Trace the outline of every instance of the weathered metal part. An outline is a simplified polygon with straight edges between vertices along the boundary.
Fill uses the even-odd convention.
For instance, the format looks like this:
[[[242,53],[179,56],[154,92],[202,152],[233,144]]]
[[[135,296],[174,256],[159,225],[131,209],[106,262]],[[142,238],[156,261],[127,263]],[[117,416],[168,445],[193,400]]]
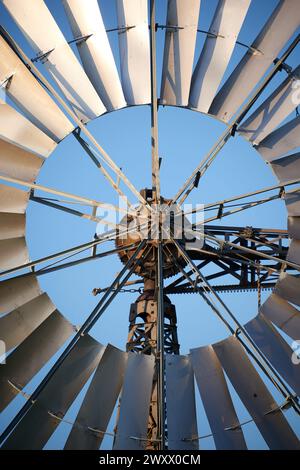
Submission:
[[[149,33],[148,4],[147,0],[117,0],[117,7],[119,34],[119,44],[121,67],[121,80],[126,101],[128,105],[136,105],[150,103],[151,99],[150,66],[150,42]]]
[[[4,0],[3,3],[17,24],[23,32],[30,44],[47,68],[50,74],[74,109],[79,118],[85,123],[104,113],[106,110],[103,104],[67,42],[64,36],[43,0],[29,0],[25,2],[21,2],[13,0]]]
[[[27,384],[61,347],[74,331],[73,326],[56,310],[45,319],[7,358],[5,366],[0,368],[0,408],[1,412],[16,396],[16,391],[10,383],[14,384],[20,392]]]
[[[83,2],[80,0],[64,0],[63,2],[70,24],[74,38],[85,38],[76,42],[77,48],[81,58],[84,69],[86,73],[105,106],[108,111],[112,111],[126,106],[121,84],[116,66],[97,0],[90,0]]]
[[[109,345],[103,349],[101,358],[90,385],[88,389],[69,436],[65,445],[64,449],[69,450],[98,450],[103,438],[122,386],[128,355],[113,346]]]
[[[297,0],[289,0],[291,1],[280,0],[268,20],[255,40],[251,45],[251,49],[248,50],[233,72],[222,87],[216,96],[209,111],[209,113],[214,115],[227,123],[234,115],[259,81],[293,34],[299,28],[300,18],[299,5]]]
[[[155,360],[153,355],[128,353],[128,359],[121,398],[120,413],[117,428],[116,437],[113,448],[115,450],[140,450],[145,448],[147,440],[147,430],[149,415],[149,411],[153,381]]]
[[[37,399],[22,420],[9,436],[1,448],[5,449],[42,449],[55,430],[80,391],[97,366],[101,356],[103,346],[86,334],[74,348],[61,366],[52,377]]]
[[[230,60],[241,28],[252,0],[220,0],[218,4],[202,50],[195,69],[193,75],[190,94],[189,106],[199,111],[206,113],[208,112],[228,65]]]
[[[168,435],[168,449],[173,450],[198,450],[199,446],[197,438],[195,439],[198,435],[196,413],[194,382],[194,376],[190,356],[166,355],[166,393],[167,413]]]
[[[247,356],[239,342],[233,335],[227,339],[213,345],[213,347],[226,374],[233,385],[261,433],[270,449],[300,449],[299,441],[285,418],[285,417]],[[275,411],[270,413],[270,409]]]
[[[242,429],[240,425],[226,381],[224,373],[219,360],[212,346],[210,345],[191,350],[191,360],[201,397],[214,439],[217,450],[245,450],[247,448]]]
[[[31,300],[27,303],[8,313],[0,318],[0,339],[5,342],[7,351],[9,351],[18,345],[25,339],[47,318],[54,312],[56,308],[46,293],[44,293],[39,296]]]
[[[162,74],[160,98],[159,102],[163,105],[184,106],[188,105],[193,66],[197,35],[197,31],[201,0],[190,0],[187,9],[186,0],[169,0],[167,14]]]
[[[275,293],[272,293],[264,303],[261,307],[260,312],[270,321],[292,338],[296,340],[300,338],[300,313],[295,307]]]

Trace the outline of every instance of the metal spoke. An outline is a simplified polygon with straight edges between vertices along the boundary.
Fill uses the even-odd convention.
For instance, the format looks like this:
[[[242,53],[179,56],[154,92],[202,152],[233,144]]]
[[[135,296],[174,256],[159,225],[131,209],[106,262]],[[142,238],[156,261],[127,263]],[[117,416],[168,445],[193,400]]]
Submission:
[[[160,450],[165,450],[165,420],[166,416],[165,403],[165,367],[164,344],[164,308],[163,265],[162,242],[159,241],[157,249],[157,270],[156,272],[157,276],[156,283],[157,305],[158,309],[157,318],[157,348],[158,370],[158,395],[159,399],[158,402],[159,408],[158,431],[158,435],[160,439]]]
[[[62,264],[57,265],[57,263],[60,263],[65,260],[80,254],[88,249],[88,248],[72,254],[47,266],[34,271],[25,273],[14,277],[14,279],[18,279],[31,276],[33,275],[38,277],[47,274],[72,267],[81,264],[103,258],[120,252],[120,250],[125,251],[134,249],[136,247],[135,243],[121,248],[117,248],[100,253],[86,257],[75,260],[70,261]],[[0,278],[2,275],[0,273]]]
[[[223,219],[225,217],[236,214],[243,211],[262,205],[268,202],[271,202],[278,199],[282,198],[282,194],[279,194],[274,196],[257,201],[254,201],[235,208],[225,212],[223,212],[224,209],[221,205],[217,215],[206,219],[203,222],[195,224],[195,227],[204,224],[217,220]]]
[[[13,419],[0,436],[0,444],[2,444],[36,402],[39,396],[51,379],[55,373],[63,363],[73,349],[83,336],[88,334],[91,329],[99,319],[123,286],[131,276],[135,268],[136,263],[140,264],[141,260],[137,260],[137,256],[144,247],[146,242],[142,241],[133,255],[112,283],[110,288],[102,297],[87,319],[74,336],[68,345],[33,393],[30,398]]]
[[[113,188],[126,203],[128,207],[132,207],[132,206],[123,192],[120,188],[118,183],[114,181],[110,174],[109,173],[103,166],[99,161],[96,155],[95,156],[95,151],[93,152],[88,143],[81,137],[79,132],[80,130],[76,129],[76,130],[72,132],[76,139],[80,144],[86,153],[108,181]]]
[[[14,46],[22,59],[39,80],[57,100],[65,111],[87,137],[95,148],[98,150],[107,164],[114,172],[124,183],[132,193],[136,196],[138,200],[150,210],[150,207],[146,200],[142,197],[140,193],[131,182],[120,169],[108,154],[93,136],[90,132],[77,116],[66,102],[61,97],[54,88],[39,70],[35,65],[28,57],[19,45],[14,41],[13,42]]]
[[[101,207],[107,209],[125,212],[126,214],[126,209],[122,209],[115,205],[101,202],[91,199],[69,193],[59,190],[34,183],[30,183],[27,181],[2,175],[0,175],[0,180],[1,180],[29,188],[35,190],[40,190],[52,194],[72,199],[87,206],[97,207]]]
[[[300,182],[300,178],[296,179],[290,180],[274,185],[270,186],[254,191],[246,193],[225,199],[220,200],[212,203],[204,204],[203,209],[201,208],[194,209],[190,211],[185,212],[185,216],[186,215],[194,214],[200,211],[209,209],[220,208],[220,206],[224,206],[228,203],[233,202],[250,197],[275,190],[275,189],[279,189],[281,194],[284,192],[284,188],[298,183]],[[291,191],[299,191],[300,188],[297,188]]]
[[[150,13],[151,17],[150,26],[150,40],[151,62],[151,138],[152,160],[152,188],[156,195],[156,201],[160,204],[160,175],[158,147],[158,111],[157,88],[156,58],[156,34],[155,11],[155,7],[156,3],[155,0],[151,0]]]
[[[233,117],[232,121],[216,143],[205,157],[195,169],[192,174],[187,180],[174,197],[172,201],[173,204],[180,199],[179,204],[183,203],[187,196],[194,188],[198,186],[199,179],[201,178],[214,160],[220,151],[231,137],[234,136],[238,126],[255,103],[263,91],[280,69],[282,65],[293,51],[300,41],[300,33],[297,36],[287,49],[273,66],[271,70],[265,78],[259,87],[251,96],[238,114]]]
[[[56,203],[48,199],[37,197],[30,195],[30,200],[32,201],[55,209],[87,220],[101,224],[110,226],[116,228],[117,224],[114,223],[93,215],[90,215],[77,210],[66,207]]]
[[[111,241],[115,239],[116,235],[125,235],[132,233],[137,229],[134,227],[130,229],[120,230],[113,230],[109,231],[104,235],[100,237],[95,240],[73,247],[67,249],[38,259],[1,272],[0,277],[3,277],[18,271],[28,268],[32,269],[37,265],[47,261],[49,261],[71,253],[78,254],[80,251],[98,246],[106,241]],[[141,229],[145,228],[145,226],[141,226]]]

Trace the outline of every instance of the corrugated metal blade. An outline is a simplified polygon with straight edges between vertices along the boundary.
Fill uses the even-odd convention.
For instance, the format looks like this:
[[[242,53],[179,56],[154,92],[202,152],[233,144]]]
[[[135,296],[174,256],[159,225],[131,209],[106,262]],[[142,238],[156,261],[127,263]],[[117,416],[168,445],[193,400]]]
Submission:
[[[195,450],[199,449],[196,412],[194,382],[194,376],[190,356],[166,355],[166,395],[167,411],[168,433],[168,449],[173,450]]]
[[[299,367],[293,363],[291,359],[294,352],[277,331],[273,325],[261,313],[245,325],[247,331],[254,341],[260,350],[273,366],[296,393],[298,396],[300,393],[300,378]]]
[[[53,79],[58,85],[80,119],[84,122],[91,120],[102,114],[106,111],[104,106],[69,45],[43,0],[26,0],[26,2],[21,2],[17,0],[3,0],[3,3],[19,27],[38,56],[43,54],[47,54],[43,61]]]
[[[251,46],[254,49],[249,49],[220,90],[216,96],[210,108],[209,113],[226,122],[230,120],[255,87],[290,38],[300,25],[300,12],[298,0],[280,0],[273,12],[257,37]]]
[[[19,390],[23,389],[26,385],[48,361],[74,332],[72,325],[56,310],[17,347],[6,359],[6,364],[0,368],[0,411],[2,411],[15,397],[18,392],[13,386],[14,384]],[[10,385],[9,380],[13,385]]]
[[[65,116],[49,95],[7,43],[4,38],[0,36],[0,82],[3,83],[8,80],[7,85],[4,89],[9,97],[31,122],[45,133],[52,139],[58,142],[71,132],[75,128]]]
[[[192,81],[190,99],[190,106],[202,112],[207,113],[217,91],[230,60],[241,28],[251,2],[251,0],[219,0],[209,31],[212,35],[207,35],[206,39],[194,72]]]
[[[213,345],[215,351],[228,377],[258,428],[267,444],[271,450],[280,449],[299,449],[299,441],[281,411],[259,375],[256,371],[238,340],[233,336]]]
[[[12,187],[0,184],[0,212],[13,213],[23,214],[25,213],[29,198],[29,192],[23,191],[19,189]]]
[[[300,312],[294,307],[285,300],[278,295],[273,292],[264,303],[261,307],[260,312],[273,323],[279,328],[292,338],[296,340],[300,338]]]
[[[6,350],[9,351],[23,341],[47,318],[54,312],[56,308],[46,293],[44,293],[34,299],[5,315],[0,318],[0,339],[4,341],[6,345]]]
[[[37,450],[42,449],[60,423],[60,418],[64,416],[70,406],[86,382],[97,366],[102,353],[102,346],[88,335],[83,336],[45,387],[32,407],[10,435],[3,445],[3,449],[16,449],[21,450],[30,449]]]
[[[149,355],[129,353],[128,358],[121,398],[120,413],[117,428],[117,433],[113,448],[115,450],[140,450],[145,448],[147,436],[147,430],[151,395],[152,389],[154,369],[154,357]]]
[[[276,286],[274,290],[275,293],[284,299],[296,305],[300,306],[300,279],[288,274],[284,271],[280,276],[278,282],[277,280]]]
[[[10,269],[29,262],[29,255],[26,242],[25,237],[18,238],[14,238],[7,240],[0,240],[0,270]]]
[[[119,33],[119,44],[121,67],[121,78],[124,95],[128,105],[137,105],[151,103],[150,59],[150,40],[149,33],[148,4],[147,0],[117,0],[118,27],[122,29]]]
[[[166,25],[172,27],[166,29],[165,38],[163,66],[160,99],[160,103],[164,105],[188,106],[189,95],[193,66],[196,42],[198,22],[200,9],[200,0],[190,0],[187,7],[187,0],[168,0],[168,7]],[[180,27],[177,29],[173,27]]]
[[[290,238],[298,239],[299,241],[300,237],[300,217],[288,217],[288,230]]]
[[[31,276],[20,278],[14,278],[3,281],[0,282],[0,314],[10,312],[15,309],[25,304],[31,300],[39,296],[42,292],[36,277],[33,273]]]
[[[257,145],[277,127],[286,117],[290,115],[297,105],[297,101],[293,97],[295,91],[294,82],[300,79],[300,66],[298,66],[281,84],[254,112],[247,120],[243,122],[239,128],[239,134],[254,144]]]
[[[24,180],[28,182],[34,182],[37,176],[44,161],[44,159],[39,157],[32,153],[26,151],[20,148],[1,139],[0,140],[0,173],[3,175]]]
[[[212,346],[210,345],[191,350],[191,359],[198,387],[204,407],[211,429],[217,450],[245,450],[247,448],[242,429],[239,422],[228,388],[224,374],[220,363]]]
[[[112,346],[108,345],[105,349],[88,390],[66,443],[65,449],[70,450],[98,450],[103,438],[113,411],[123,383],[125,370],[128,354]],[[102,431],[102,434],[96,431]]]
[[[295,179],[298,177],[300,181],[300,152],[292,155],[278,159],[270,163],[270,165],[280,183],[283,183]]]
[[[286,206],[288,213],[289,216],[300,216],[300,194],[296,192],[288,191],[287,190],[284,194],[284,198]]]
[[[256,148],[265,161],[272,161],[277,158],[279,158],[300,146],[300,116],[297,117],[275,130],[261,141],[259,145]]]
[[[23,149],[43,157],[48,157],[56,147],[57,144],[12,107],[5,103],[0,98],[0,138],[13,144]]]
[[[74,38],[86,37],[86,39],[77,42],[77,46],[82,62],[85,71],[90,80],[108,111],[112,111],[126,106],[121,84],[115,62],[105,28],[97,0],[66,0],[62,0],[72,29]]]
[[[0,240],[4,240],[14,238],[21,237],[25,235],[25,214],[0,213]]]
[[[296,263],[300,265],[300,240],[291,240],[290,243],[286,259],[291,262]]]

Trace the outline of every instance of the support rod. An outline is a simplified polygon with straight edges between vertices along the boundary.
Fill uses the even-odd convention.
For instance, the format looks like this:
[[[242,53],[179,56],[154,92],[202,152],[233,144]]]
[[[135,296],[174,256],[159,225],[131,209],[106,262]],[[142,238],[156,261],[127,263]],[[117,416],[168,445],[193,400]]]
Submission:
[[[63,212],[82,218],[86,220],[89,220],[96,223],[110,226],[116,228],[117,224],[114,223],[93,215],[87,214],[82,212],[56,203],[48,199],[42,198],[40,197],[30,196],[30,200],[39,204],[44,205]]]
[[[115,297],[134,271],[135,267],[135,261],[138,255],[145,245],[145,241],[142,241],[133,255],[112,283],[110,288],[102,297],[100,301],[94,309],[87,319],[74,336],[66,348],[46,375],[42,381],[35,390],[31,396],[30,400],[28,400],[0,436],[0,446],[23,418],[32,407],[39,396],[51,379],[55,373],[65,360],[78,342],[80,338],[88,333]],[[129,271],[123,279],[123,277],[128,270]],[[139,259],[137,263],[142,262]]]
[[[156,201],[160,204],[160,177],[158,146],[158,110],[157,89],[156,44],[156,34],[155,11],[155,7],[156,3],[155,0],[151,0],[150,13],[151,17],[150,28],[150,41],[151,63],[151,138],[152,160],[152,188],[156,195]]]
[[[129,234],[137,229],[134,227],[128,230],[123,230],[118,231],[114,230],[108,232],[103,236],[93,241],[82,244],[47,256],[30,262],[25,264],[23,264],[0,273],[0,277],[3,277],[26,268],[32,268],[41,263],[52,260],[71,253],[78,254],[77,252],[97,246],[105,242],[106,241],[110,241],[114,239],[118,235]],[[141,229],[145,228],[145,226],[141,226]]]
[[[128,206],[131,207],[131,205],[127,198],[123,192],[119,187],[119,185],[115,182],[111,176],[99,161],[98,159],[88,144],[80,135],[79,131],[77,130],[73,131],[74,136],[86,153],[90,158],[96,166],[102,173],[109,182],[111,185],[123,200],[126,200]]]
[[[81,203],[84,205],[95,207],[100,207],[108,209],[119,210],[118,206],[101,202],[91,199],[76,195],[52,188],[48,187],[38,184],[29,182],[24,180],[6,176],[4,175],[0,175],[0,180],[1,180],[22,186],[24,186],[31,189],[44,191],[45,192],[72,199]]]
[[[115,254],[119,253],[120,249],[118,248],[93,255],[57,265],[59,263],[66,260],[66,259],[81,253],[87,249],[81,251],[75,254],[72,254],[43,268],[41,268],[32,272],[28,272],[14,277],[13,279],[18,279],[34,275],[38,277],[47,274],[72,267],[81,264],[99,259]],[[122,251],[132,250],[132,249],[136,248],[136,245],[128,245],[128,247],[122,247]]]
[[[158,435],[160,438],[160,450],[165,450],[165,422],[166,418],[165,401],[165,366],[164,343],[164,303],[163,280],[163,265],[162,242],[159,241],[157,249],[157,270],[156,274],[157,280],[157,284],[156,288],[157,292],[157,303],[158,307],[157,312],[157,349],[158,371]]]

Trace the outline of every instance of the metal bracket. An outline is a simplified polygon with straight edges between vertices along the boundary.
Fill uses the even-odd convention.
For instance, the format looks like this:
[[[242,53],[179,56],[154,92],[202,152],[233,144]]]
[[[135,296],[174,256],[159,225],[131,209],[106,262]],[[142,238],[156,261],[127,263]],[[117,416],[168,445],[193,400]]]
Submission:
[[[126,26],[119,28],[120,27],[109,29],[106,30],[106,33],[114,32],[118,32],[118,34],[122,34],[126,32],[131,29],[135,28],[137,26],[135,25],[131,26]]]
[[[50,50],[45,53],[43,53],[32,59],[31,60],[32,64],[33,63],[40,61],[43,63],[44,59],[46,59],[45,61],[45,63],[48,57],[48,56],[56,49],[54,48]]]
[[[291,66],[285,63],[283,63],[280,65],[278,70],[281,71],[283,70],[284,71],[289,75],[292,73],[293,69]],[[278,58],[276,58],[273,62],[273,63],[275,66],[280,59]]]
[[[158,29],[164,29],[168,32],[177,32],[179,30],[183,30],[184,28],[177,25],[164,25],[156,24],[155,28],[156,32]]]
[[[10,85],[15,74],[14,73],[11,75],[3,81],[0,85],[1,90],[3,88],[5,88],[7,90],[9,89]]]
[[[69,45],[73,43],[77,43],[84,42],[92,36],[93,36],[93,33],[91,33],[91,34],[83,36],[81,36],[72,40],[68,41],[68,43]]]
[[[224,203],[220,204],[217,215],[218,220],[219,219],[221,219],[223,215],[224,204],[222,204]]]

